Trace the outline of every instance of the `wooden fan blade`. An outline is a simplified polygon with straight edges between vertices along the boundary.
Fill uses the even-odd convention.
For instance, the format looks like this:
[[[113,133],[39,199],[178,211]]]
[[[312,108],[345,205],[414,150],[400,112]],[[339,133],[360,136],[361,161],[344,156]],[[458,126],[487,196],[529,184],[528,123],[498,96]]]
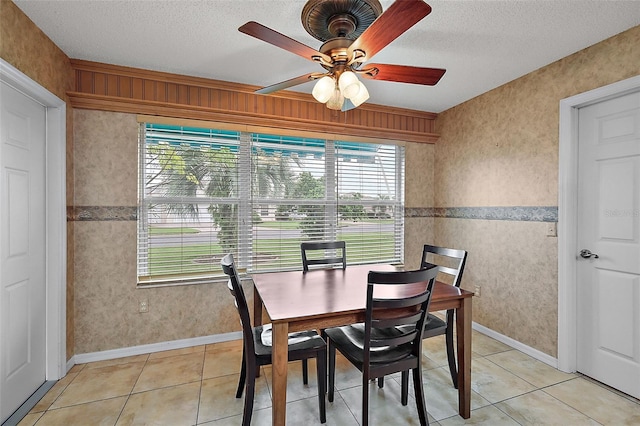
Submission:
[[[239,27],[239,31],[300,56],[311,61],[318,62],[320,58],[331,64],[331,58],[327,55],[320,52],[310,47],[280,33],[254,21],[250,21]]]
[[[291,87],[308,82],[314,80],[318,78],[318,73],[310,73],[301,76],[268,86],[258,90],[254,93],[267,94],[271,93]]]
[[[431,12],[431,8],[428,4],[421,0],[397,0],[372,23],[348,48],[349,57],[352,57],[353,52],[357,50],[365,52],[366,56],[362,62],[369,60],[377,53],[407,30],[426,16]]]
[[[426,85],[436,85],[446,71],[445,69],[433,68],[427,68],[401,65],[379,64],[367,64],[360,74],[364,77],[369,79],[389,81]]]

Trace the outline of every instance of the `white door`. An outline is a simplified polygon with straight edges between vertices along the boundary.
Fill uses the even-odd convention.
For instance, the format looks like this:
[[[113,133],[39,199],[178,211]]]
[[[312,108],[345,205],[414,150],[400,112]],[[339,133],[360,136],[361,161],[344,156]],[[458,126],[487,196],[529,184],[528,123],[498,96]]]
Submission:
[[[636,92],[579,109],[578,218],[578,251],[587,250],[591,252],[577,253],[577,371],[640,399],[640,92]]]
[[[0,313],[0,411],[2,422],[11,415],[45,380],[46,352],[46,297],[45,264],[46,235],[45,220],[45,136],[46,121],[45,107],[1,81],[0,86]]]

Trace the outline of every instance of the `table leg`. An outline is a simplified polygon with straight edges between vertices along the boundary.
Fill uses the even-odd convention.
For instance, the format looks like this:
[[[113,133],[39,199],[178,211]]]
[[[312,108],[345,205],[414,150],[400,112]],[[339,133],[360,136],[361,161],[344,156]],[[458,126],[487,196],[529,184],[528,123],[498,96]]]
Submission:
[[[272,326],[272,381],[273,385],[272,418],[272,426],[285,426],[286,410],[287,365],[288,359],[288,323],[274,323]]]
[[[456,310],[457,344],[458,366],[458,384],[459,412],[460,416],[466,419],[470,418],[471,404],[471,355],[472,329],[471,325],[472,321],[472,300],[470,297],[462,298],[462,306]]]
[[[254,316],[253,320],[254,322],[254,326],[257,326],[262,325],[262,300],[257,290],[254,285],[254,294],[253,305],[254,303],[253,310]]]
[[[258,326],[262,325],[262,311],[263,303],[261,298],[257,290],[254,285],[253,312],[253,322],[254,326]],[[260,369],[257,368],[256,377],[260,377]]]

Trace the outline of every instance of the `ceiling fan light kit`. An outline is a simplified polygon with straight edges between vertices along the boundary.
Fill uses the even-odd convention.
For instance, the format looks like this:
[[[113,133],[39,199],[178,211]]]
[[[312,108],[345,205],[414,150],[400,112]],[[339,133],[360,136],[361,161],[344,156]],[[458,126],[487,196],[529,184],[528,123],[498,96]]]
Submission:
[[[396,0],[384,13],[378,0],[308,0],[303,9],[301,18],[304,29],[315,38],[324,42],[318,51],[254,21],[249,22],[240,27],[239,31],[303,57],[320,65],[326,70],[322,73],[311,73],[259,89],[256,93],[267,94],[317,79],[311,94],[318,102],[325,103],[328,108],[345,111],[359,106],[370,98],[366,86],[357,78],[358,73],[362,78],[426,85],[435,85],[445,73],[444,69],[385,64],[364,64],[373,56],[431,12],[431,7],[422,0]]]
[[[360,106],[360,105],[368,100],[370,96],[368,91],[364,84],[360,82],[359,85],[359,90],[357,94],[349,99],[351,103],[352,103],[354,108]]]
[[[335,90],[335,82],[333,78],[329,76],[322,76],[316,83],[312,91],[312,95],[318,102],[322,103],[326,103],[330,99],[333,94]]]
[[[345,99],[343,95],[337,87],[334,90],[332,95],[326,104],[329,109],[337,110],[341,109],[344,103]]]
[[[312,91],[312,95],[319,103],[326,103],[328,108],[338,110],[343,108],[345,98],[350,100],[355,108],[365,102],[369,97],[368,91],[362,82],[359,81],[355,73],[351,71],[345,71],[339,74],[337,84],[334,76],[326,75],[318,79]]]
[[[357,95],[357,94],[360,89],[360,82],[353,71],[345,71],[341,73],[338,80],[339,88],[346,98],[351,98]]]

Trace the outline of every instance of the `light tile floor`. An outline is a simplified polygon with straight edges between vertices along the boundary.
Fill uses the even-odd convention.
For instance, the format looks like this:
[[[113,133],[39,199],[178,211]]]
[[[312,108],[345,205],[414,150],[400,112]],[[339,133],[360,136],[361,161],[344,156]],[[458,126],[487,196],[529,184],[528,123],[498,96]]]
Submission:
[[[228,342],[77,365],[49,391],[18,425],[76,425],[241,425],[243,399],[235,399],[241,356],[240,341]],[[467,424],[504,425],[640,425],[640,401],[612,390],[583,376],[563,373],[474,330],[473,337],[472,390],[472,416],[466,421],[457,415],[457,391],[452,387],[447,365],[443,337],[424,340],[424,384],[430,424],[444,426]],[[336,378],[337,391],[334,402],[327,405],[327,425],[358,425],[361,418],[360,373],[345,360],[339,357]],[[377,425],[418,425],[415,402],[412,397],[405,408],[400,403],[399,375],[386,379],[384,389],[379,389],[373,381],[370,386],[370,423]],[[310,365],[309,386],[302,385],[300,363],[291,363],[289,369],[287,400],[287,423],[292,425],[319,424],[315,365]],[[270,368],[266,367],[258,379],[252,425],[271,425],[271,395]]]

